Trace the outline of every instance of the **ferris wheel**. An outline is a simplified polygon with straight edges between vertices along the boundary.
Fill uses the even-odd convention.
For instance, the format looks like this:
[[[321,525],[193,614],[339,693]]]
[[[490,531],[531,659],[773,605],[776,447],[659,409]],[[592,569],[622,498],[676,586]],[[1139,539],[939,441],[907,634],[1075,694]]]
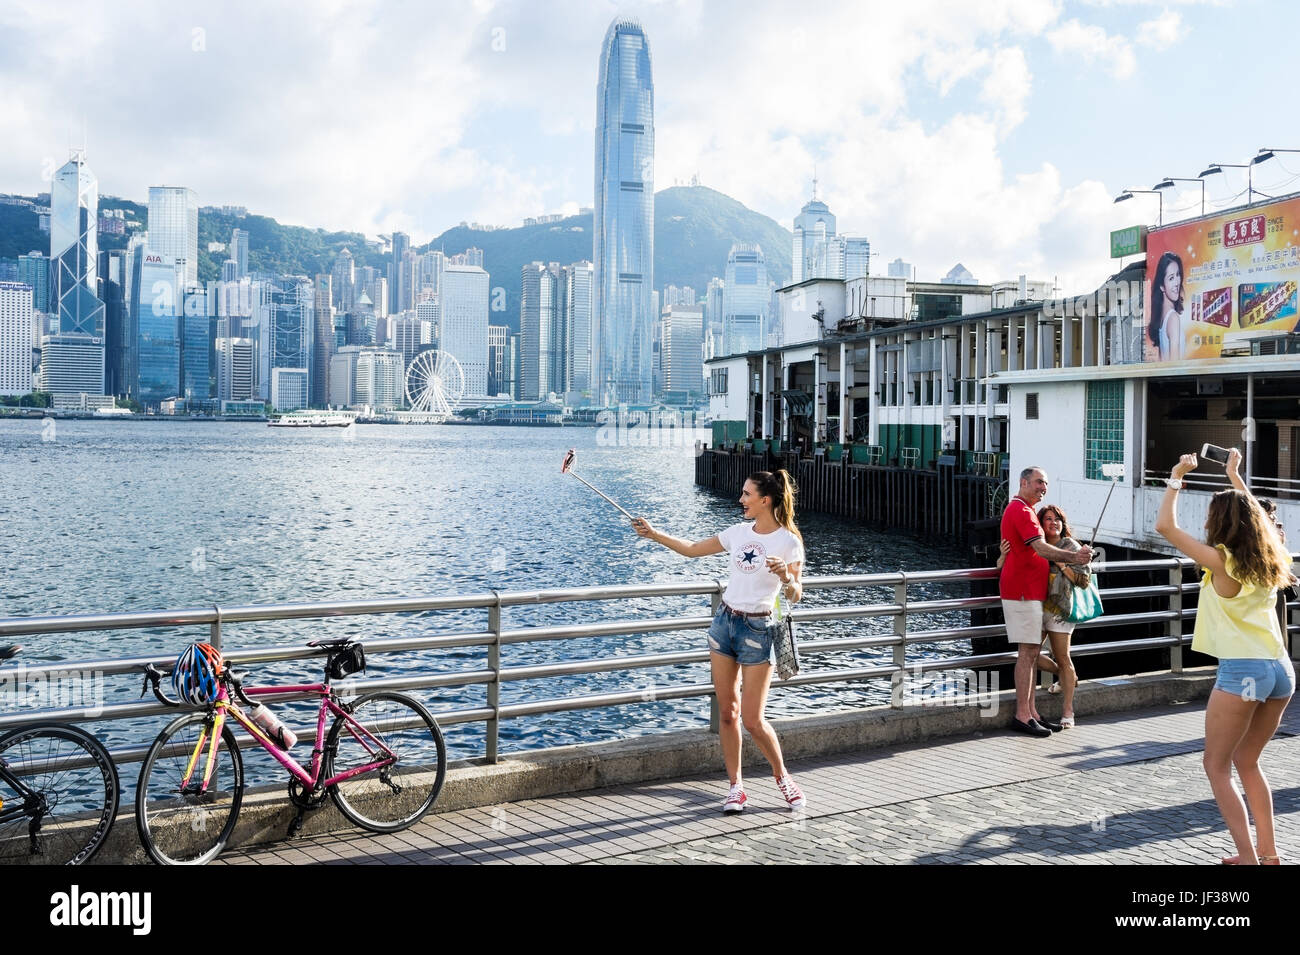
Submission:
[[[451,415],[456,406],[465,393],[465,376],[459,361],[450,352],[434,349],[418,353],[406,369],[405,380],[406,395],[411,411],[429,414]]]

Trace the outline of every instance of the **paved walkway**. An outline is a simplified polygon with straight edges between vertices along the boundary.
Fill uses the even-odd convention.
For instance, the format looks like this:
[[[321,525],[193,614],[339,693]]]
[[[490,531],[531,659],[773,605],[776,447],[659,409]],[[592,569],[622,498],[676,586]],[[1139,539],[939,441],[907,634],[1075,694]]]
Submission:
[[[436,863],[902,863],[1214,863],[1232,847],[1200,768],[1203,703],[1098,717],[1044,741],[998,732],[794,762],[791,767],[810,800],[806,813],[790,814],[762,765],[753,767],[747,782],[749,808],[740,816],[723,817],[718,810],[726,788],[724,774],[624,787],[432,815],[408,832],[384,836],[345,832],[227,853],[218,861],[230,864],[334,862],[369,864]],[[1263,760],[1274,790],[1279,845],[1300,850],[1300,712],[1294,707]]]

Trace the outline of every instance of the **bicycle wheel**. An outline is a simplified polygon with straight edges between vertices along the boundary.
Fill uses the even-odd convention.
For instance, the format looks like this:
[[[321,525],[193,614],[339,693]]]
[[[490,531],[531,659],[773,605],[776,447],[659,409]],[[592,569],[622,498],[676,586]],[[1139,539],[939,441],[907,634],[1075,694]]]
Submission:
[[[153,742],[143,762],[136,794],[136,819],[141,841],[153,862],[163,865],[200,865],[209,862],[222,851],[235,827],[243,795],[242,758],[230,726],[225,724],[216,748],[214,767],[207,788],[200,792],[211,749],[212,714],[196,712],[179,717],[167,726]],[[188,785],[181,785],[201,740],[202,746]]]
[[[81,864],[89,860],[105,841],[113,825],[119,802],[120,790],[118,773],[107,751],[97,739],[78,728],[59,724],[39,724],[18,728],[0,737],[0,762],[6,769],[0,776],[0,864],[31,863],[45,865]]]
[[[384,759],[376,739],[397,757],[397,762],[344,779],[330,788],[331,795],[342,814],[357,825],[375,832],[394,832],[411,826],[429,811],[443,786],[446,768],[445,743],[437,723],[427,709],[416,700],[401,693],[379,692],[359,698],[350,708],[357,725],[340,715],[332,725],[326,744],[325,779]]]

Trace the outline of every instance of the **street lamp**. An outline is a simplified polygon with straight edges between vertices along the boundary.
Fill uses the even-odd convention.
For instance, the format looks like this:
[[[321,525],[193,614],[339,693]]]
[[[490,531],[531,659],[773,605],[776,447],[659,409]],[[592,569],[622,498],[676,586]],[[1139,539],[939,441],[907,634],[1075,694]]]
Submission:
[[[1273,158],[1277,152],[1292,153],[1300,153],[1300,149],[1265,148],[1261,148],[1258,155],[1251,159],[1251,165],[1259,164]]]
[[[1120,195],[1115,198],[1114,202],[1117,203],[1131,199],[1136,194],[1153,194],[1157,196],[1159,200],[1158,219],[1157,227],[1162,226],[1163,210],[1163,196],[1162,192],[1155,190],[1126,189]]]
[[[1253,192],[1252,175],[1251,173],[1255,159],[1249,164],[1239,164],[1217,163],[1211,164],[1207,169],[1200,173],[1200,177],[1222,173],[1223,167],[1234,168],[1245,168],[1248,172],[1248,205],[1253,202]]]
[[[1170,188],[1174,186],[1175,182],[1183,181],[1188,182],[1198,182],[1201,187],[1201,215],[1205,216],[1205,183],[1203,179],[1196,178],[1192,179],[1176,177],[1167,177],[1153,187],[1153,189],[1160,190]]]

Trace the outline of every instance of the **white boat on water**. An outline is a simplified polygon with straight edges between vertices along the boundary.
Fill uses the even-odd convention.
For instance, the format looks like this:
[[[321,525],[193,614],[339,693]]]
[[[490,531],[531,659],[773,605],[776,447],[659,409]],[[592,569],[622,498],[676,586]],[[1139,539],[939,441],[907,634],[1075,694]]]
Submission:
[[[273,427],[315,428],[330,427],[347,427],[353,424],[356,417],[354,412],[338,411],[299,410],[273,418],[268,422],[268,426]]]

